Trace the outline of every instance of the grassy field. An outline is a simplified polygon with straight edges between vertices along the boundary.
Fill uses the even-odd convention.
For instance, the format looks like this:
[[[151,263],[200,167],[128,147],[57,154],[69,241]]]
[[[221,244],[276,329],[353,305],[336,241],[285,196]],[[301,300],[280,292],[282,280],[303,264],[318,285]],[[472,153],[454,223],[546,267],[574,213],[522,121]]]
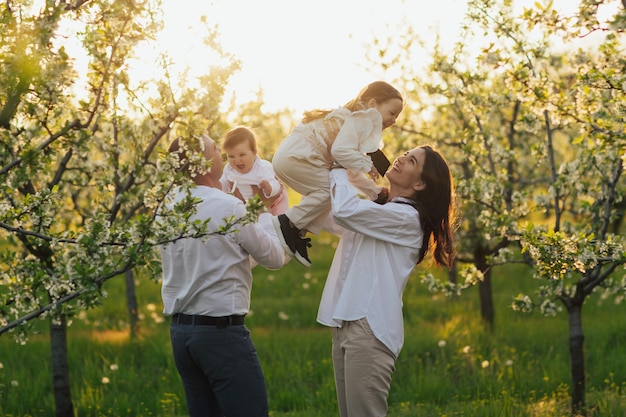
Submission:
[[[564,416],[569,414],[569,357],[566,313],[548,318],[535,314],[516,313],[509,308],[512,298],[521,291],[531,291],[537,284],[521,266],[494,269],[495,330],[489,333],[480,323],[478,297],[474,289],[454,299],[431,294],[420,284],[416,274],[407,287],[405,295],[405,318],[406,342],[398,361],[389,398],[390,416]],[[137,280],[142,319],[140,340],[129,340],[123,279],[111,280],[106,286],[108,297],[101,306],[76,318],[68,330],[72,393],[77,416],[182,416],[186,414],[182,387],[171,356],[167,321],[162,317],[159,284],[142,276],[139,271]],[[330,351],[330,330],[315,323],[318,303],[333,251],[334,239],[324,235],[314,239],[312,252],[313,268],[307,269],[293,261],[279,272],[256,268],[252,299],[252,312],[247,320],[265,372],[272,417],[325,417],[337,415]],[[594,297],[585,305],[583,318],[586,340],[587,402],[594,416],[626,416],[626,307]],[[0,336],[0,416],[54,416],[47,322],[37,324],[42,332],[32,335],[25,346],[16,345],[9,335]]]

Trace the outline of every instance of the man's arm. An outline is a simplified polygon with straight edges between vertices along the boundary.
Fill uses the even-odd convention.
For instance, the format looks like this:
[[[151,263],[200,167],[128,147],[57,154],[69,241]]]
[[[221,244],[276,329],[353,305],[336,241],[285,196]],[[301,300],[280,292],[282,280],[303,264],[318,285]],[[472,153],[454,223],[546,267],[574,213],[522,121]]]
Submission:
[[[258,223],[246,225],[236,234],[236,238],[241,247],[245,249],[255,260],[260,265],[269,269],[280,269],[289,261],[289,257],[285,253],[271,221],[271,216],[268,212],[260,214]]]

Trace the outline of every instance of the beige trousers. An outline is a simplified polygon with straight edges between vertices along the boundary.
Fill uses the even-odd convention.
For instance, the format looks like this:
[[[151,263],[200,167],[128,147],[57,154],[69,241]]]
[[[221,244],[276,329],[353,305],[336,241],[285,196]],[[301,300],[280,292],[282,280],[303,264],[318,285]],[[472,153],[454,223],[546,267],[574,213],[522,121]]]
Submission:
[[[341,417],[383,417],[387,415],[387,400],[396,358],[388,348],[374,336],[366,318],[355,321],[344,322],[343,328],[333,328],[332,333],[333,344],[332,351],[335,379],[339,409]]]
[[[281,181],[303,196],[300,202],[287,210],[285,214],[298,229],[305,229],[314,234],[319,234],[323,228],[331,210],[329,172],[329,163],[322,151],[323,147],[312,140],[304,139],[297,135],[291,135],[284,140],[274,154],[272,162],[275,173]]]

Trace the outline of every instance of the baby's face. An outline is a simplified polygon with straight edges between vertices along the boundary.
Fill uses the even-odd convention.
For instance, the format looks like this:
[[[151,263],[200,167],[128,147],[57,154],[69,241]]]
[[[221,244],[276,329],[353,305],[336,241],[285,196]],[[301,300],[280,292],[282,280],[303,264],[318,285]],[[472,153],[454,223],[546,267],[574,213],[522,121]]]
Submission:
[[[238,172],[242,174],[248,173],[252,168],[256,157],[256,153],[252,151],[247,143],[242,143],[225,150],[227,158],[228,163]]]

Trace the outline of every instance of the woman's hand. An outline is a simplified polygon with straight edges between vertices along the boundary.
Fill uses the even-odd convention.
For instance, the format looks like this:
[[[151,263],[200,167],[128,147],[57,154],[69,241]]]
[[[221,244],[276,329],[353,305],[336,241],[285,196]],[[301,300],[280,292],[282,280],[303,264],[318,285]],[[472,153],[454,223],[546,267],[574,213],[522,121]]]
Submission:
[[[387,188],[383,187],[378,195],[378,196],[374,201],[375,203],[380,204],[384,204],[388,202],[389,195],[389,191]]]
[[[372,167],[372,168],[368,174],[372,179],[372,180],[377,181],[380,177],[380,175],[375,167]]]

